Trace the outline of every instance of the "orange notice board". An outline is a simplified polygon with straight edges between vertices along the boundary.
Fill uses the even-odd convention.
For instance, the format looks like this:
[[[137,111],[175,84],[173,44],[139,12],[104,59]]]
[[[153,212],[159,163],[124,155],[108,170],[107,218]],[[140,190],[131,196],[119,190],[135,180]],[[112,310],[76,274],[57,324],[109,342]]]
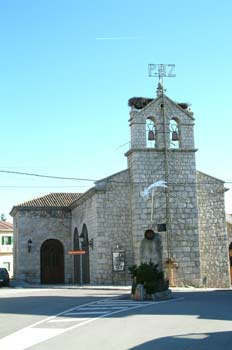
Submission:
[[[82,255],[86,253],[86,251],[84,250],[71,250],[73,251],[68,251],[68,254],[73,255]]]

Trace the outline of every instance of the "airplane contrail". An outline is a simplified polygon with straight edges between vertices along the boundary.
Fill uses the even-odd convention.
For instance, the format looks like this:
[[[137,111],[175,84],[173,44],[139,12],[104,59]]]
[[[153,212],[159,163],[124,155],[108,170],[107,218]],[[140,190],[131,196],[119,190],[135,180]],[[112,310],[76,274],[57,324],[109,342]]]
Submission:
[[[120,36],[116,37],[116,36],[114,37],[96,37],[96,40],[129,40],[140,39],[143,37],[139,36]]]

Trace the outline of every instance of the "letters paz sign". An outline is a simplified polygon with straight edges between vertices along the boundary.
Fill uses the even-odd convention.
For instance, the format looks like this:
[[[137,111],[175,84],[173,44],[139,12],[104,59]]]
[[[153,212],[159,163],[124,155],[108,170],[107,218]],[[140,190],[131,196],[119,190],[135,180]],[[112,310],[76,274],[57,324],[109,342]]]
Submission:
[[[175,68],[175,64],[150,64],[148,65],[149,75],[151,77],[160,77],[158,78],[165,77],[175,77],[176,75],[174,72]]]

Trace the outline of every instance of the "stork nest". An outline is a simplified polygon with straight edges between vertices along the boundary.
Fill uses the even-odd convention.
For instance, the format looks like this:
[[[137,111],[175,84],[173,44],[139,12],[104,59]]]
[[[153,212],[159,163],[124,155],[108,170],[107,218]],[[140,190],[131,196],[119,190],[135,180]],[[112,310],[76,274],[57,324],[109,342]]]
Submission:
[[[151,98],[137,97],[133,97],[128,100],[128,105],[129,107],[133,107],[137,109],[142,109],[152,101],[155,100]],[[189,103],[176,103],[178,106],[185,110],[188,109],[189,105]]]
[[[137,97],[133,97],[128,100],[128,105],[129,107],[133,107],[137,109],[142,109],[152,101],[155,99],[149,98]]]

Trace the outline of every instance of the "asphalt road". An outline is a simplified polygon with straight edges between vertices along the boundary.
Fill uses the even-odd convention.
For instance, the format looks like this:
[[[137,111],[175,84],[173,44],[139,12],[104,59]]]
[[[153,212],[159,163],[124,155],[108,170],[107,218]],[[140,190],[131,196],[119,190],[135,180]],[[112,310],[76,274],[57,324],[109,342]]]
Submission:
[[[129,299],[129,294],[118,290],[52,289],[0,289],[0,350],[15,350],[28,349],[39,350],[52,349],[59,350],[70,349],[119,350],[123,349],[144,350],[232,350],[232,290],[224,291],[203,291],[173,292],[173,300],[162,302],[134,302]]]

